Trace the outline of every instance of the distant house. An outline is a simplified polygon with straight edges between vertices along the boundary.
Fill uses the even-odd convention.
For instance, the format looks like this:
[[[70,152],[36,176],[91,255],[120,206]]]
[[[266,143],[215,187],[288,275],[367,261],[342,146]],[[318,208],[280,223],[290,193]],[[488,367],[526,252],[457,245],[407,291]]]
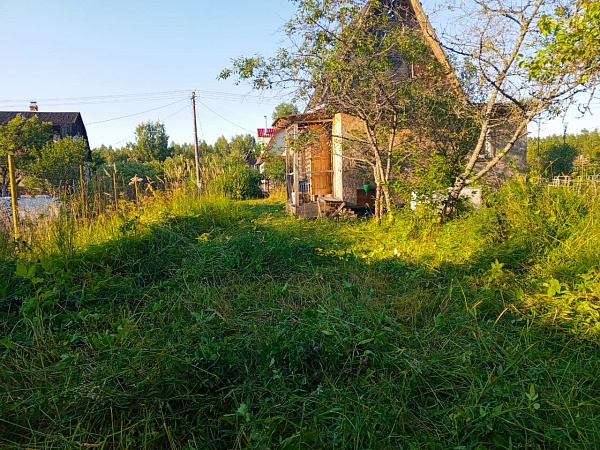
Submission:
[[[262,166],[264,161],[264,156],[267,151],[277,156],[281,156],[285,153],[286,139],[286,134],[284,129],[276,128],[257,128],[258,141],[265,146],[256,162],[256,166],[261,169],[261,173],[265,171]]]
[[[68,136],[75,138],[77,137],[85,139],[89,154],[88,156],[91,161],[91,150],[89,146],[89,142],[87,132],[82,118],[79,112],[39,112],[36,102],[31,102],[29,111],[0,111],[0,124],[5,124],[9,122],[19,114],[27,120],[37,115],[37,120],[41,123],[48,122],[52,124],[53,134],[55,139],[64,138]]]
[[[255,168],[259,169],[262,176],[261,183],[261,190],[265,193],[270,192],[274,187],[277,188],[277,183],[270,179],[265,176],[266,164],[265,157],[267,152],[280,158],[285,159],[284,153],[286,146],[286,133],[284,129],[276,128],[258,128],[257,131],[258,142],[262,144],[263,148],[258,158],[255,163]]]
[[[274,135],[277,133],[278,129],[276,128],[258,128],[257,131],[257,141],[261,144],[266,148],[269,144]]]

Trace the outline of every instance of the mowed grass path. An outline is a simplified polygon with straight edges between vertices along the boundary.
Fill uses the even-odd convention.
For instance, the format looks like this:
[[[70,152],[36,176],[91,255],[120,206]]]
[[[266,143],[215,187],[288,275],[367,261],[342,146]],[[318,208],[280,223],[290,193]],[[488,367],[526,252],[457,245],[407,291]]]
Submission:
[[[597,210],[595,201],[565,208],[566,200],[516,186],[481,214],[465,216],[442,227],[425,218],[401,214],[380,229],[369,221],[350,222],[308,221],[285,217],[282,205],[266,201],[244,202],[176,196],[124,218],[107,219],[78,229],[60,223],[47,232],[48,240],[21,260],[5,259],[0,265],[0,448],[205,449],[251,448],[255,449],[526,448],[600,448],[600,356],[598,334]]]

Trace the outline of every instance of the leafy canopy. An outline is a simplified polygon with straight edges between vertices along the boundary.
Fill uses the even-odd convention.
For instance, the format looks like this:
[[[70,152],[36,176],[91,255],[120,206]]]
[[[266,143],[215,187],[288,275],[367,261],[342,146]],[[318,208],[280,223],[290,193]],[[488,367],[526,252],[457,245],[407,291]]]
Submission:
[[[166,132],[165,125],[158,121],[156,122],[148,121],[137,126],[135,132],[137,140],[134,149],[134,154],[140,162],[148,162],[153,160],[164,161],[168,156],[172,156],[172,150],[169,146],[169,137]]]
[[[272,120],[275,121],[279,117],[296,114],[300,112],[298,108],[294,103],[283,102],[276,106],[272,114]]]

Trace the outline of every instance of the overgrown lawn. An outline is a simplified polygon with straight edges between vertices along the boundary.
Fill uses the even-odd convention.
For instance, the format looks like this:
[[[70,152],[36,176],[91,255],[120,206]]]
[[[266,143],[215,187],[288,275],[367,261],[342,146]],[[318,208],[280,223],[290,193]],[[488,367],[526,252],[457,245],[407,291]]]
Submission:
[[[598,201],[593,197],[517,183],[505,189],[481,214],[468,214],[441,227],[428,217],[400,211],[393,222],[378,228],[368,221],[340,222],[299,220],[285,216],[281,204],[266,201],[240,202],[178,194],[125,216],[110,216],[79,227],[63,221],[46,232],[47,240],[0,262],[0,447],[5,448],[203,449],[246,448],[463,449],[502,448],[596,448],[600,447],[599,252]]]

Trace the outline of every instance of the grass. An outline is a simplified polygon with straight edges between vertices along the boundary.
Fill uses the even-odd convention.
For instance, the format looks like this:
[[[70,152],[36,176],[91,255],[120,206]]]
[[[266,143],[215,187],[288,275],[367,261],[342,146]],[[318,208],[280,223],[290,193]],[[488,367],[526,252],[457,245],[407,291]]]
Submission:
[[[518,184],[506,188],[481,214],[466,215],[441,227],[426,219],[402,212],[380,229],[369,221],[339,222],[299,220],[284,216],[282,205],[273,201],[232,202],[224,199],[191,197],[178,193],[126,214],[102,217],[81,227],[59,222],[19,257],[0,260],[0,310],[0,447],[57,449],[330,448],[378,449],[597,448],[600,444],[600,368],[598,298],[598,202],[594,197]]]

